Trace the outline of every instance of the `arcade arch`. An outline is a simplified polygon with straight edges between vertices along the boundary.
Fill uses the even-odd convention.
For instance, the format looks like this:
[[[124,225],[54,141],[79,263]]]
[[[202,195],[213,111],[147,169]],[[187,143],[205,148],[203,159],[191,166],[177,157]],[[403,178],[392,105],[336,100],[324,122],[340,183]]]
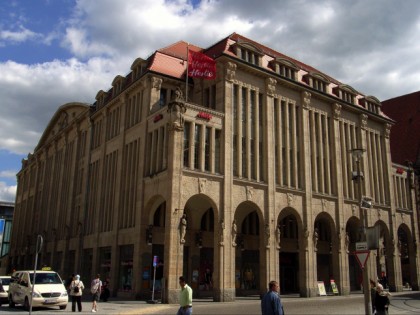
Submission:
[[[280,213],[277,223],[278,228],[280,232],[279,257],[280,291],[282,294],[293,293],[299,293],[301,286],[299,279],[300,269],[303,269],[304,257],[301,260],[300,249],[300,242],[299,235],[302,235],[302,231],[303,231],[301,218],[295,209],[291,208],[285,208]],[[301,244],[301,245],[305,246],[307,245]]]
[[[245,201],[238,205],[236,209],[234,218],[233,229],[236,233],[233,244],[236,248],[235,253],[235,285],[237,296],[249,295],[259,293],[260,288],[266,287],[261,282],[265,267],[260,254],[260,249],[264,247],[264,237],[260,237],[260,232],[264,230],[262,214],[257,205],[249,201]]]

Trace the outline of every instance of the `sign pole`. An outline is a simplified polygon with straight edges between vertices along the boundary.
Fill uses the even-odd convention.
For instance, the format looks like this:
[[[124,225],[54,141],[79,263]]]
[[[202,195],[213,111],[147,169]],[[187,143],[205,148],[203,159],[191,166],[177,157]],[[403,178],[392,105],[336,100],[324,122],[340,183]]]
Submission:
[[[32,313],[32,303],[35,285],[36,277],[36,273],[38,257],[38,254],[41,252],[43,244],[43,237],[40,235],[38,235],[37,238],[36,249],[35,262],[34,267],[34,271],[32,283],[32,288],[31,292],[30,305],[29,314],[31,315]]]

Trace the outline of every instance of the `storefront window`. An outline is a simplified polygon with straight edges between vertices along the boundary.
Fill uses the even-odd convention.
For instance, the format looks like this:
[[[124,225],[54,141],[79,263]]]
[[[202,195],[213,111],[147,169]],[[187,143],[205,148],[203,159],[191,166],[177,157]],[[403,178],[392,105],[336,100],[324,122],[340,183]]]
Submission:
[[[100,275],[102,279],[106,279],[109,278],[111,267],[111,247],[102,247],[104,248],[100,248],[99,271]]]
[[[133,255],[134,245],[126,245],[124,246],[120,246],[120,257],[119,280],[119,289],[125,291],[131,291],[132,289],[133,262]]]

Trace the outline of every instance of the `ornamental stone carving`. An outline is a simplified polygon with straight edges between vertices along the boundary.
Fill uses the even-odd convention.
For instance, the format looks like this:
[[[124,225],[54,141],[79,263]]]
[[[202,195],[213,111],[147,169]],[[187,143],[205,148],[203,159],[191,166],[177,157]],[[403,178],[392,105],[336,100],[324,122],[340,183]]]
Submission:
[[[305,109],[309,109],[310,107],[311,97],[311,93],[307,91],[303,91],[301,94],[301,99],[303,108]]]
[[[183,130],[184,122],[184,113],[186,112],[186,108],[183,96],[181,89],[178,86],[177,88],[169,104],[168,103],[168,108],[167,112],[170,114],[169,123],[169,129],[172,130],[176,130],[181,131]]]
[[[342,106],[340,104],[336,103],[334,103],[333,107],[333,111],[334,119],[337,120],[340,118],[341,114],[341,110]]]
[[[236,247],[237,243],[236,244],[237,232],[237,226],[235,218],[232,223],[232,246],[235,247]]]
[[[224,219],[221,219],[220,224],[220,231],[219,235],[220,233],[219,245],[222,246],[224,245],[224,234],[225,226]]]
[[[237,65],[235,63],[229,62],[226,65],[226,80],[230,82],[232,82],[235,78]]]
[[[152,88],[154,88],[160,90],[161,88],[162,82],[163,80],[161,78],[153,77],[151,79]]]
[[[367,128],[368,116],[365,114],[361,114],[360,117],[360,121],[361,129],[365,130]]]
[[[204,178],[200,178],[198,179],[199,187],[199,191],[200,193],[204,193],[205,192],[207,180]]]
[[[280,225],[277,225],[276,232],[276,248],[279,249],[280,249],[281,243],[281,229]]]
[[[387,123],[386,125],[385,123],[385,138],[389,139],[391,131],[391,129],[392,125]]]
[[[267,78],[266,81],[266,85],[267,95],[272,96],[274,95],[275,91],[275,89],[277,82],[275,79],[271,78]]]
[[[269,224],[265,224],[265,228],[266,244],[266,248],[269,248],[270,246],[270,238],[271,234],[270,233],[270,229]]]
[[[246,186],[246,197],[248,201],[252,200],[254,191],[253,192],[253,187],[250,186]]]
[[[287,193],[287,203],[289,207],[292,206],[293,202],[294,202],[294,198],[295,196],[291,193]]]

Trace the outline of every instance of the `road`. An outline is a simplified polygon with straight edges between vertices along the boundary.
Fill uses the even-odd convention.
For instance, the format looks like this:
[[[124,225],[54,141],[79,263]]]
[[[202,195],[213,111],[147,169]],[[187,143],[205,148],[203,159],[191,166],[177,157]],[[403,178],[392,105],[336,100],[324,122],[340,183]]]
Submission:
[[[362,293],[359,293],[346,296],[334,296],[307,298],[302,298],[295,296],[283,296],[282,299],[286,314],[324,314],[364,314],[364,302]],[[261,314],[260,309],[260,301],[258,297],[252,298],[239,298],[234,302],[220,303],[216,303],[209,300],[194,300],[193,307],[193,314],[211,315],[215,314],[220,315],[248,315]],[[148,304],[143,301],[127,301],[112,299],[106,303],[99,303],[99,307],[98,314],[119,314],[124,315],[151,314],[173,315],[177,313],[178,305],[158,304]],[[389,311],[389,315],[398,314],[420,314],[420,292],[415,292],[407,291],[405,292],[393,293],[391,300],[391,305]],[[32,314],[36,315],[47,314],[72,314],[70,303],[65,311],[61,311],[56,308],[49,309],[45,308],[32,310]],[[5,305],[0,308],[0,314],[29,314],[19,307],[12,309]],[[91,302],[84,301],[82,313],[91,313]]]

